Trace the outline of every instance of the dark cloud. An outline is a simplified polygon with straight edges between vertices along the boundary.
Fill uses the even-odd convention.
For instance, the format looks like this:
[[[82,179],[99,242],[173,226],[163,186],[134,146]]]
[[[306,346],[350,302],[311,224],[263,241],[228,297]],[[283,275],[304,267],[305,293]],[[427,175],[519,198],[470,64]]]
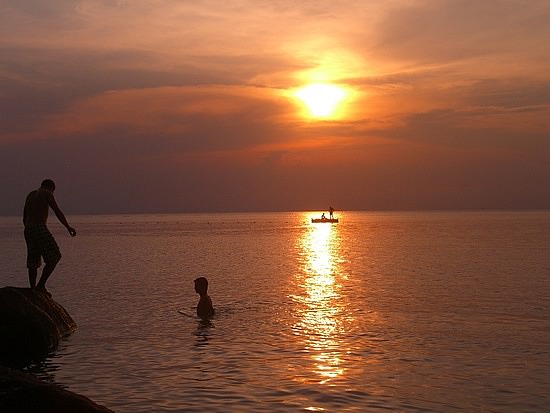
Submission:
[[[542,107],[548,109],[550,108],[550,82],[544,79],[538,82],[530,79],[522,79],[513,78],[505,80],[497,79],[481,79],[463,90],[458,90],[456,94],[462,94],[465,102],[478,106],[484,106],[504,108],[508,109],[519,108],[527,108]]]
[[[4,75],[0,74],[0,113],[4,114],[3,132],[17,132],[39,122],[44,116],[57,113],[67,109],[73,102],[111,91],[171,87],[221,85],[244,85],[259,72],[262,65],[277,67],[283,66],[283,62],[275,58],[266,58],[254,60],[251,56],[205,56],[199,57],[191,56],[167,70],[155,63],[158,57],[155,53],[136,50],[106,51],[95,51],[85,50],[4,48],[0,48],[0,52],[3,56],[2,67]]]
[[[7,11],[18,12],[30,16],[38,17],[44,19],[58,18],[67,14],[74,10],[81,1],[73,0],[59,0],[48,2],[36,0],[3,0],[2,5]]]
[[[415,62],[430,62],[439,64],[472,58],[483,57],[499,54],[508,54],[513,50],[516,56],[525,56],[529,53],[525,47],[542,49],[545,40],[550,34],[549,25],[541,23],[550,12],[546,1],[536,1],[528,2],[495,0],[489,1],[463,0],[417,2],[406,5],[398,5],[379,22],[376,29],[376,54],[382,55]]]

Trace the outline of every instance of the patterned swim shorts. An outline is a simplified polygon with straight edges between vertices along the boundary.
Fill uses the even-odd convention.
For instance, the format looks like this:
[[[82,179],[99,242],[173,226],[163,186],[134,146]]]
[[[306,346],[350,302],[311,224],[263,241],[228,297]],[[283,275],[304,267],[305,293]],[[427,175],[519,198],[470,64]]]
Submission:
[[[27,268],[38,268],[41,264],[41,257],[43,257],[46,264],[58,262],[61,257],[61,254],[58,246],[53,236],[44,224],[37,225],[33,225],[25,228],[24,234],[27,247]]]

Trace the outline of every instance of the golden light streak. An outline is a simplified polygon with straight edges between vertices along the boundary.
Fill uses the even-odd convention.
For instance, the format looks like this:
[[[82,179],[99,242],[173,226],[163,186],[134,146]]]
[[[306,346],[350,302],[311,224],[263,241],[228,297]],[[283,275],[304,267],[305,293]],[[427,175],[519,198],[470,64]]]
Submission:
[[[304,263],[304,278],[300,282],[301,292],[291,297],[295,300],[300,318],[294,328],[296,332],[304,337],[306,350],[310,355],[314,367],[313,371],[319,376],[319,383],[324,384],[344,374],[345,370],[342,359],[345,349],[338,338],[339,334],[343,329],[342,287],[340,283],[339,256],[337,227],[325,224],[310,224],[305,234],[298,242],[298,246],[305,258]],[[311,223],[311,216],[306,214],[308,223]]]

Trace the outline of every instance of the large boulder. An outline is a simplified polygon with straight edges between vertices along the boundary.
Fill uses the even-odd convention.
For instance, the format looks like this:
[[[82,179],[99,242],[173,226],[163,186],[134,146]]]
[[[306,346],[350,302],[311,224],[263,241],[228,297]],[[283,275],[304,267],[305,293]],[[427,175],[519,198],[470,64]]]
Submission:
[[[73,413],[108,413],[112,411],[95,403],[86,397],[70,392],[52,383],[43,382],[29,374],[8,367],[23,367],[40,360],[56,349],[60,339],[76,330],[76,324],[64,308],[48,295],[28,288],[5,287],[0,289],[0,412],[21,413]]]
[[[30,375],[19,371],[0,366],[0,412],[20,413],[113,413],[112,411],[95,403],[86,397],[73,393],[53,384],[42,382]]]
[[[54,300],[46,294],[27,288],[5,287],[0,289],[0,365],[11,367],[23,367],[35,361],[42,359],[56,348],[61,338],[73,332],[76,328],[76,324],[64,308]]]

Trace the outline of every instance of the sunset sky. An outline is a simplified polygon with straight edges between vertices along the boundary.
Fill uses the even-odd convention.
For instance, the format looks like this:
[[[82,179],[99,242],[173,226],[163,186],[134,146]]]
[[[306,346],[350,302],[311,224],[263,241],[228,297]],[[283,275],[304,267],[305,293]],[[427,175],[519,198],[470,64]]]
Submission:
[[[67,215],[79,213],[320,210],[332,205],[338,210],[517,208],[550,208],[550,1],[413,0],[313,1],[215,0],[0,0],[0,215],[19,215],[26,194],[47,177],[57,181],[57,199]],[[315,117],[299,98],[299,90],[310,83],[335,86],[342,98],[329,115]]]

